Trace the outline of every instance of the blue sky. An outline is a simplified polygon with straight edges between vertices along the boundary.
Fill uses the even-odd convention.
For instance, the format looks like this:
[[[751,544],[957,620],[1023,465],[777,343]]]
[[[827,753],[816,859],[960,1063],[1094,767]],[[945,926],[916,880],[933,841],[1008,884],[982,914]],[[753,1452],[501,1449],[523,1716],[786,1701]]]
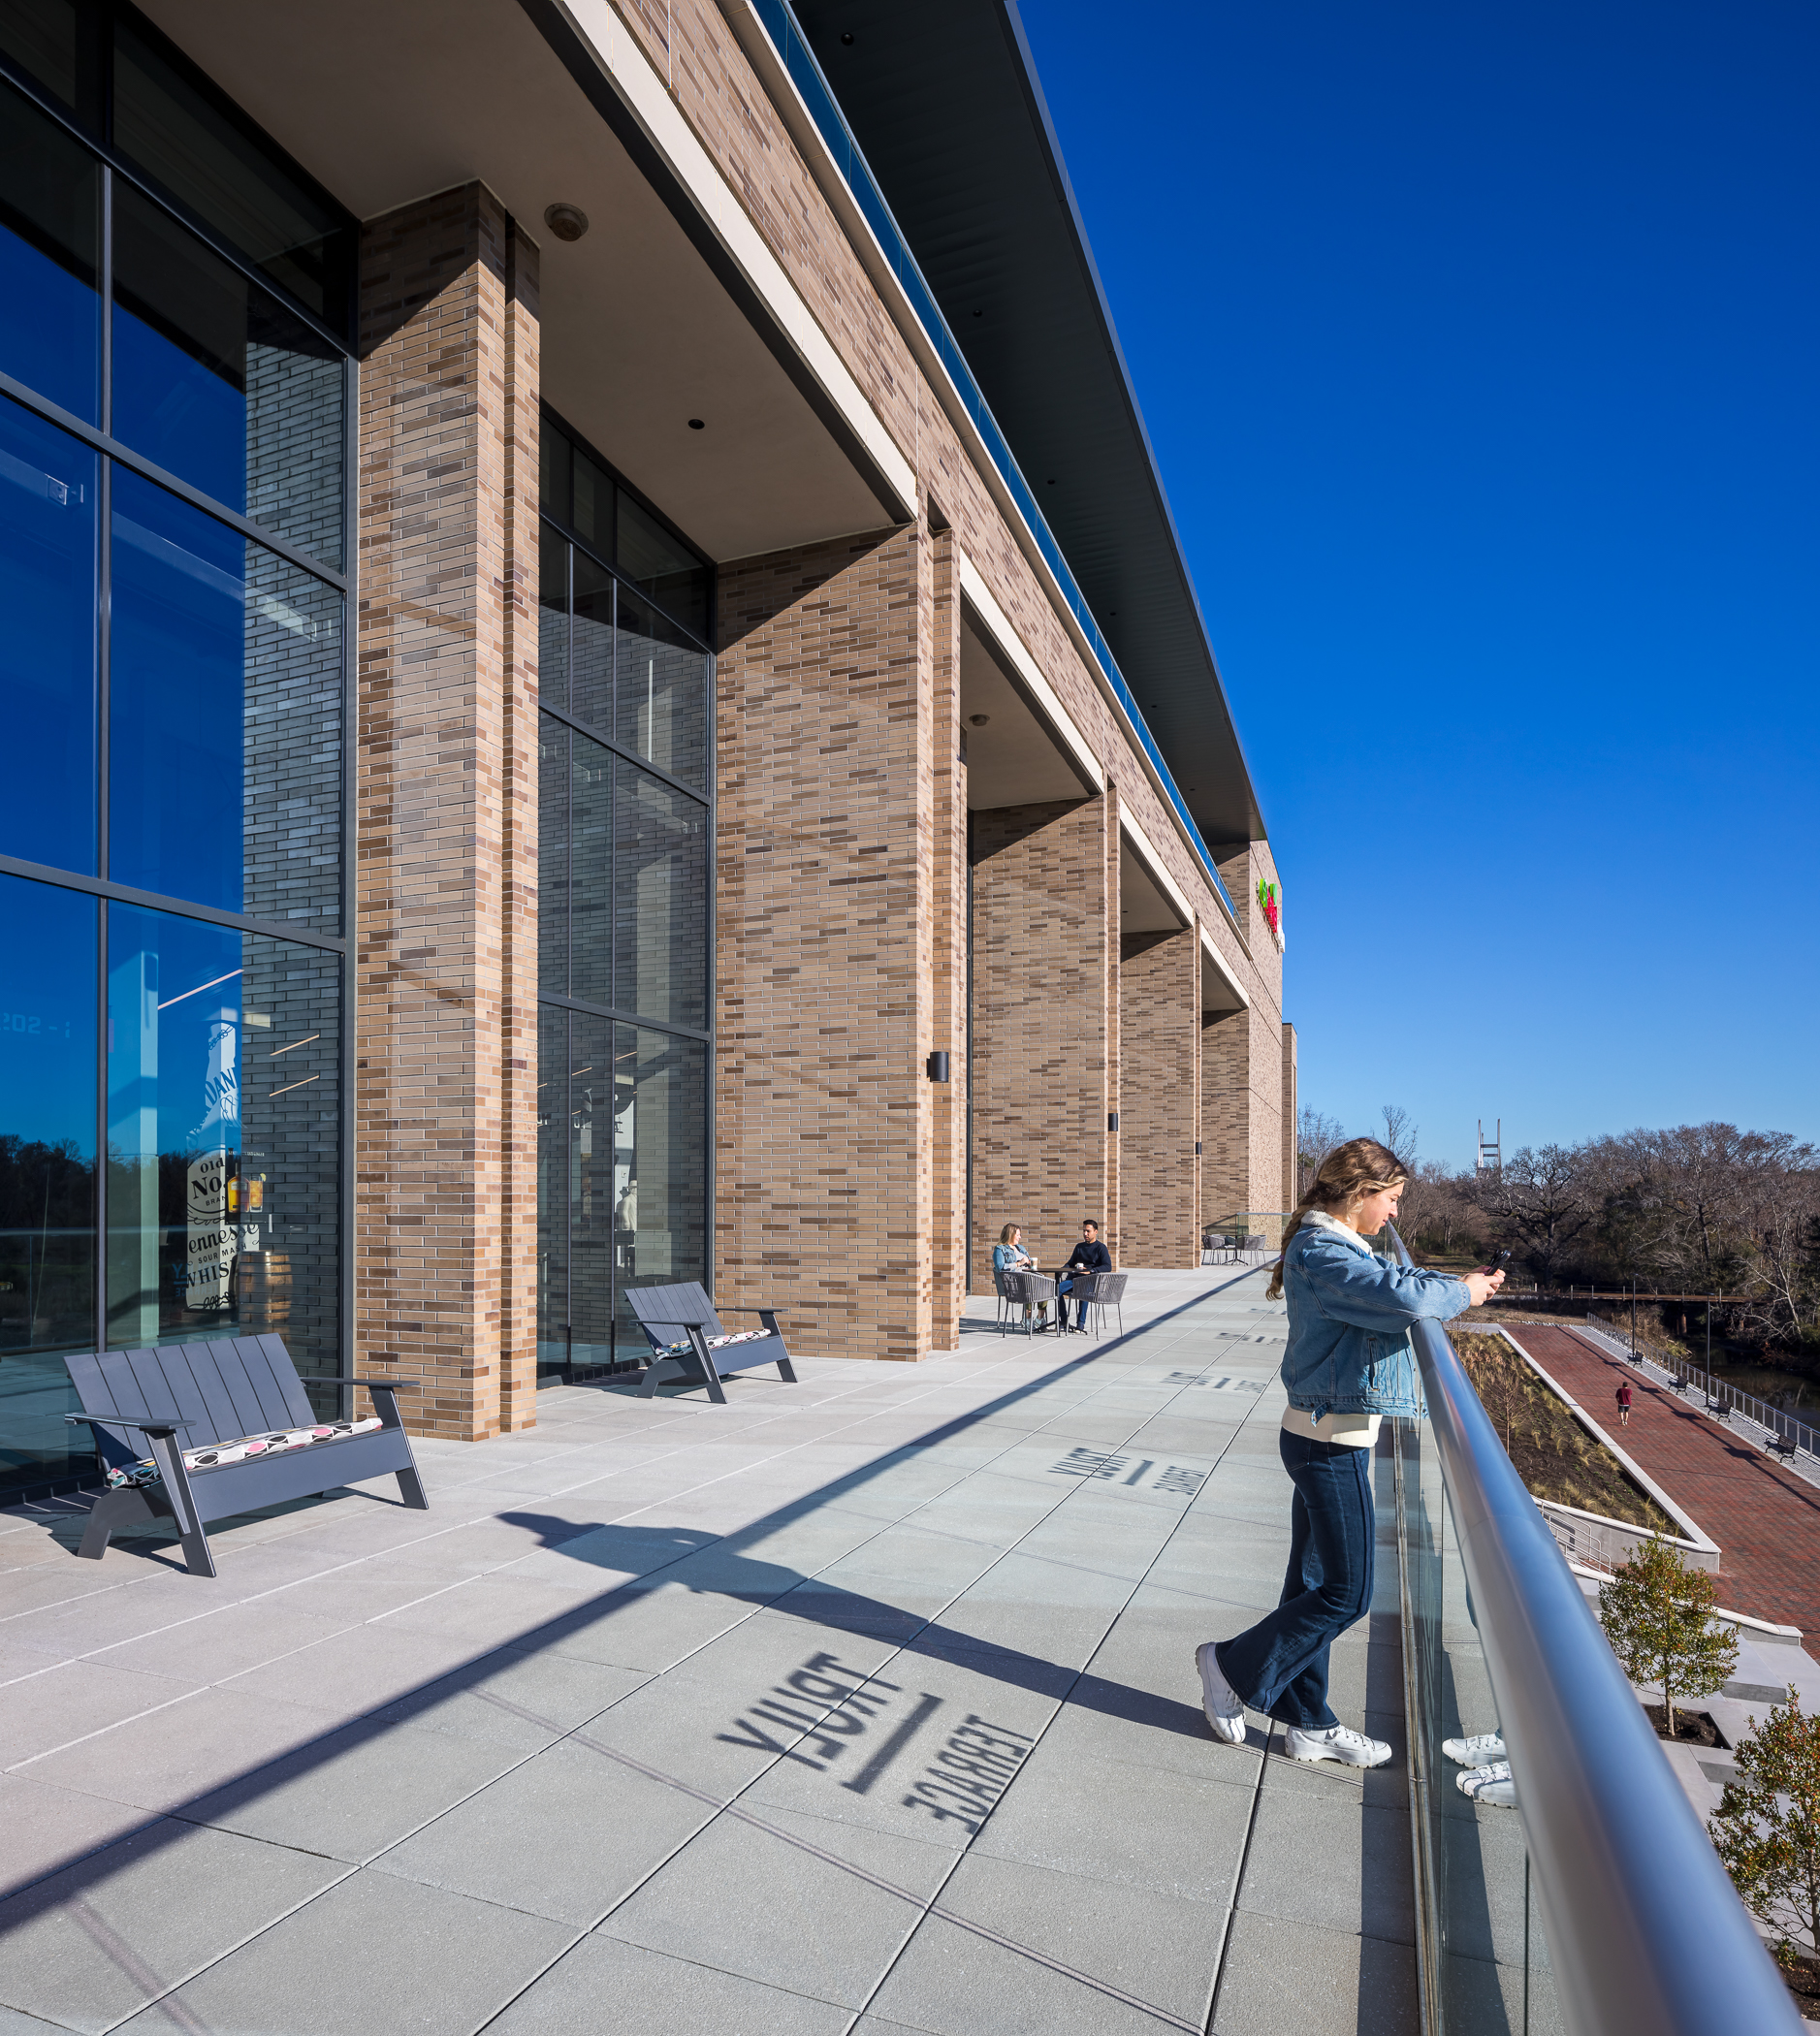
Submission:
[[[1410,1108],[1425,1157],[1469,1161],[1477,1117],[1504,1119],[1506,1147],[1716,1116],[1820,1140],[1820,871],[1814,856],[1820,732],[1820,14],[1807,4],[1436,6],[1159,4],[1118,18],[1082,0],[1019,0],[1023,17],[1253,767],[1284,882],[1288,1014],[1299,1028],[1302,1099],[1364,1130],[1387,1099]]]

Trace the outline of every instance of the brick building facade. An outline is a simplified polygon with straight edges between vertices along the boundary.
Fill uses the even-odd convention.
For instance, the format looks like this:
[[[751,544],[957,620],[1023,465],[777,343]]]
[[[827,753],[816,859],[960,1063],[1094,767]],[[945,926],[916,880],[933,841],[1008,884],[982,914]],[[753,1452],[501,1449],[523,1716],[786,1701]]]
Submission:
[[[1032,483],[1070,427],[1073,392],[1035,420],[991,358],[1015,303],[968,315],[937,264],[940,235],[912,248],[887,207],[924,217],[918,177],[894,170],[881,197],[810,47],[835,48],[821,9],[672,0],[469,10],[427,36],[409,0],[326,0],[285,10],[150,0],[148,18],[241,119],[343,207],[359,248],[351,316],[348,628],[355,646],[344,717],[300,741],[350,762],[340,1372],[401,1377],[417,1424],[477,1438],[532,1422],[539,1370],[589,1350],[628,1356],[625,1292],[639,1278],[704,1276],[722,1306],[782,1305],[792,1345],[810,1352],[911,1360],[953,1346],[968,1293],[990,1292],[990,1248],[1006,1221],[1051,1261],[1100,1220],[1118,1264],[1184,1267],[1210,1226],[1253,1228],[1293,1202],[1293,1034],[1283,1018],[1283,943],[1258,908],[1276,869],[1116,349],[1097,294],[1080,299],[1080,501],[1104,495],[1105,544]],[[697,639],[711,688],[694,724],[706,761],[694,778],[655,737],[576,703],[551,680],[552,558],[572,556],[559,622],[589,654],[623,657],[634,598],[668,599],[603,536],[592,552],[579,494],[548,500],[550,432],[712,576],[712,611],[646,628],[685,688]],[[678,925],[681,848],[653,822],[630,849],[633,769],[710,837],[687,907],[701,927],[707,1007],[684,1008],[655,919],[643,961],[553,985],[547,938],[559,897],[580,930],[582,820],[549,806],[552,712],[612,779],[614,850],[638,880],[602,867],[599,936],[631,956],[660,908]],[[249,743],[247,856],[273,918],[328,812],[281,807],[291,753]],[[249,354],[248,387],[296,383],[289,433],[334,434],[323,368]],[[1058,178],[1027,57],[1012,52],[1003,107],[1031,163]],[[972,191],[967,201],[995,233],[1079,235],[1070,207]],[[327,1352],[336,1343],[333,1239],[294,1304]],[[1092,263],[1047,260],[1044,287],[1079,291]],[[927,111],[936,146],[964,151],[969,134]],[[584,564],[620,607],[584,613]],[[852,75],[856,118],[890,82]],[[671,1069],[635,1091],[621,1063]]]

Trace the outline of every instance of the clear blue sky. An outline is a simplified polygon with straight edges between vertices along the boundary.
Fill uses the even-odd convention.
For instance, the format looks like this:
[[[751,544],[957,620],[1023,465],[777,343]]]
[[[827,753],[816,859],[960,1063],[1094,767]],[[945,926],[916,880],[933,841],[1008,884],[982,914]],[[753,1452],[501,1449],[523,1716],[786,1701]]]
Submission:
[[[1123,16],[1078,0],[1019,4],[1251,761],[1285,886],[1287,1013],[1299,1027],[1302,1099],[1363,1130],[1387,1099],[1411,1109],[1424,1157],[1469,1161],[1476,1118],[1503,1117],[1506,1147],[1718,1116],[1820,1140],[1820,870],[1814,858],[1820,729],[1820,13],[1805,0],[1574,5],[1158,4]]]

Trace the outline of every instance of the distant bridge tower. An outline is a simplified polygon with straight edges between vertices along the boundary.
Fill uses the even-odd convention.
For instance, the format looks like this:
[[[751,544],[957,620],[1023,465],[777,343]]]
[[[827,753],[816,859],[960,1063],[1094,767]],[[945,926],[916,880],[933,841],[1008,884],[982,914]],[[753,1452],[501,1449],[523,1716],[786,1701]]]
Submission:
[[[1501,1120],[1496,1120],[1494,1137],[1488,1142],[1484,1135],[1483,1119],[1478,1122],[1478,1150],[1476,1167],[1477,1174],[1501,1171]]]

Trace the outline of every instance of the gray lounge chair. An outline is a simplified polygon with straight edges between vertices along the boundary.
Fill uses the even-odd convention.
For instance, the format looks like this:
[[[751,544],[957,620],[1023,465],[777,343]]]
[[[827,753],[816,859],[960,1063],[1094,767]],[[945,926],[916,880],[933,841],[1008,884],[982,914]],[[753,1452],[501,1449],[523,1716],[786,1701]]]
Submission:
[[[623,1289],[652,1347],[654,1357],[642,1380],[640,1397],[653,1397],[657,1384],[670,1378],[689,1377],[706,1385],[712,1401],[725,1405],[722,1377],[774,1362],[782,1379],[794,1384],[796,1377],[777,1320],[776,1307],[735,1308],[728,1312],[757,1314],[764,1333],[729,1343],[714,1304],[699,1282]]]
[[[321,1427],[280,1336],[211,1339],[193,1344],[77,1354],[65,1359],[84,1412],[65,1418],[91,1427],[103,1472],[124,1473],[149,1457],[157,1477],[104,1492],[92,1509],[78,1555],[100,1560],[113,1533],[157,1518],[176,1522],[190,1573],[208,1577],[217,1574],[204,1528],[212,1521],[385,1475],[397,1475],[403,1504],[422,1511],[428,1503],[397,1404],[397,1392],[416,1387],[411,1380],[341,1380],[336,1384],[363,1385],[371,1393],[381,1427],[205,1467],[186,1467],[183,1455],[253,1437]]]

